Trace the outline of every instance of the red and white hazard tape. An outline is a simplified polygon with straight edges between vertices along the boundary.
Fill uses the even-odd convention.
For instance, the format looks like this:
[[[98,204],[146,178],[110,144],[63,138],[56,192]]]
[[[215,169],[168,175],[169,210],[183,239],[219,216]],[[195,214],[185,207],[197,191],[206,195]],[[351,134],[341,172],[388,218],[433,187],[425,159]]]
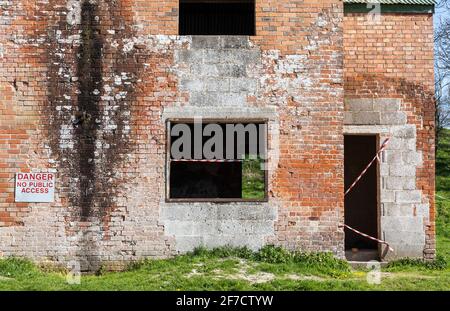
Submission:
[[[370,167],[375,163],[375,161],[381,162],[380,156],[382,152],[386,149],[388,144],[389,144],[390,138],[387,138],[383,143],[373,159],[365,168],[352,184],[345,192],[344,196],[346,196],[356,185],[367,172]],[[390,251],[394,252],[394,250],[387,242],[368,235],[353,228],[345,224],[344,224],[340,227],[344,227],[364,237],[382,244],[386,245]]]
[[[383,244],[387,246],[389,250],[393,252],[394,250],[393,248],[389,246],[389,244],[385,241],[375,238],[357,230],[349,226],[344,224],[343,227],[344,227],[360,235],[369,239],[377,242],[381,244]]]
[[[193,162],[212,163],[228,163],[239,162],[243,162],[243,160],[235,159],[210,159],[212,160],[204,159],[171,159],[171,162]]]
[[[386,148],[389,142],[390,138],[387,138],[383,143],[380,148],[379,150],[373,159],[366,167],[362,172],[356,179],[353,183],[347,190],[344,195],[347,195],[356,185],[367,172],[369,168],[373,165],[374,162],[378,160],[380,163],[380,155]]]

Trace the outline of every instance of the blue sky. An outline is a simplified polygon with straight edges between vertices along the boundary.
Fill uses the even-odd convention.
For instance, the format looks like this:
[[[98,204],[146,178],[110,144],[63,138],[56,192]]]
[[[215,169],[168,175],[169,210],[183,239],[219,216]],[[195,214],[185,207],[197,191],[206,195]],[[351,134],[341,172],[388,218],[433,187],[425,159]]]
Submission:
[[[434,24],[436,29],[439,24],[439,23],[442,19],[449,18],[450,20],[450,10],[448,10],[448,8],[444,6],[438,6],[436,9],[435,15],[434,18]],[[450,0],[439,0],[449,2]]]
[[[442,8],[437,8],[436,11],[435,18],[435,22],[441,17],[447,15],[449,15],[450,13],[446,10]],[[440,0],[443,1],[450,1],[448,0]]]

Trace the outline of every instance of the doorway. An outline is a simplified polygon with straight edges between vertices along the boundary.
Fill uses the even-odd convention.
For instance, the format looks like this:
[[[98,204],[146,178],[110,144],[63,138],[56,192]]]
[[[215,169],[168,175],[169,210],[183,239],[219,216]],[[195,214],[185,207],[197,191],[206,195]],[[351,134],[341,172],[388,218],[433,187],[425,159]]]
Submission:
[[[373,237],[379,238],[378,191],[378,164],[376,161],[368,170],[367,172],[346,196],[344,206],[345,224],[357,230]],[[377,135],[344,135],[344,171],[345,189],[347,190],[371,161],[377,152]],[[352,261],[367,261],[379,259],[378,243],[345,228],[345,247],[347,260]]]

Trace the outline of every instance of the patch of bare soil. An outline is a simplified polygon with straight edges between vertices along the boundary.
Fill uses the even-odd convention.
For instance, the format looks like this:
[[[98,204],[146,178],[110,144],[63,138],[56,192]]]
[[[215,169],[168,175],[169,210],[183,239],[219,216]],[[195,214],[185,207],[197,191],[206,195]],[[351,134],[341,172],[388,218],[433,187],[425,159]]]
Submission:
[[[384,278],[406,278],[425,279],[433,279],[437,278],[435,276],[425,275],[419,273],[413,272],[394,272],[396,273],[388,272],[382,272],[381,277]]]
[[[257,265],[257,263],[250,263],[243,259],[239,259],[239,263],[235,272],[233,273],[227,273],[220,269],[216,269],[212,271],[212,278],[217,280],[221,279],[232,280],[243,280],[248,282],[252,284],[260,284],[269,282],[274,280],[278,277],[271,273],[265,272],[250,273],[249,270]],[[307,281],[326,281],[326,278],[310,275],[289,274],[289,275],[281,277],[283,279],[288,279],[298,281],[306,280]],[[190,273],[185,276],[189,278],[197,276],[203,276],[206,274],[200,271],[199,273],[197,269],[193,269]]]
[[[316,282],[326,281],[327,279],[322,277],[310,275],[305,275],[291,274],[287,276],[287,279],[298,281],[318,281]]]
[[[2,276],[0,276],[0,281],[9,281],[14,279],[12,278]]]

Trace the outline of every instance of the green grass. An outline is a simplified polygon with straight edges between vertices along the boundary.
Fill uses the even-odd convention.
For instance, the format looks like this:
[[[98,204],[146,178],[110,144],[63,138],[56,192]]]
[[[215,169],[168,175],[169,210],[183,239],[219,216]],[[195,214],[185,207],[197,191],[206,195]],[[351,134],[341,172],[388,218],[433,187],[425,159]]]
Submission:
[[[244,248],[235,249],[225,247],[209,251],[205,249],[198,249],[192,253],[165,260],[145,260],[132,264],[125,272],[106,272],[99,275],[83,275],[80,284],[72,285],[68,283],[64,272],[44,272],[27,260],[14,258],[0,259],[0,290],[193,290],[197,291],[208,290],[447,290],[450,283],[450,270],[439,265],[424,264],[419,262],[399,262],[383,271],[381,284],[368,284],[367,279],[368,271],[352,270],[345,261],[335,259],[331,254],[291,252],[272,246],[268,246],[256,253]]]
[[[444,198],[450,198],[450,130],[442,140],[437,159],[437,208],[438,212],[437,223],[437,244],[438,256],[436,261],[425,263],[419,260],[404,259],[390,263],[387,267],[382,269],[382,281],[379,285],[367,283],[368,270],[351,270],[345,261],[335,259],[331,254],[290,252],[280,248],[268,246],[256,253],[244,248],[219,248],[214,250],[196,249],[193,253],[164,260],[146,260],[134,263],[124,272],[104,272],[99,275],[82,275],[80,284],[71,285],[67,281],[65,272],[39,268],[28,260],[16,258],[0,259],[0,290],[194,290],[198,291],[207,290],[450,290],[450,201]],[[264,198],[264,173],[260,168],[260,160],[246,160],[243,167],[243,193],[245,198]]]
[[[445,239],[450,239],[450,130],[444,130],[440,143],[436,159],[436,200],[437,214],[438,214],[436,223],[437,227],[437,233],[441,241],[441,245],[445,245]]]
[[[264,164],[263,160],[259,159],[245,159],[243,163],[242,174],[242,197],[245,199],[256,199],[260,200],[265,198],[265,172],[262,166]]]

